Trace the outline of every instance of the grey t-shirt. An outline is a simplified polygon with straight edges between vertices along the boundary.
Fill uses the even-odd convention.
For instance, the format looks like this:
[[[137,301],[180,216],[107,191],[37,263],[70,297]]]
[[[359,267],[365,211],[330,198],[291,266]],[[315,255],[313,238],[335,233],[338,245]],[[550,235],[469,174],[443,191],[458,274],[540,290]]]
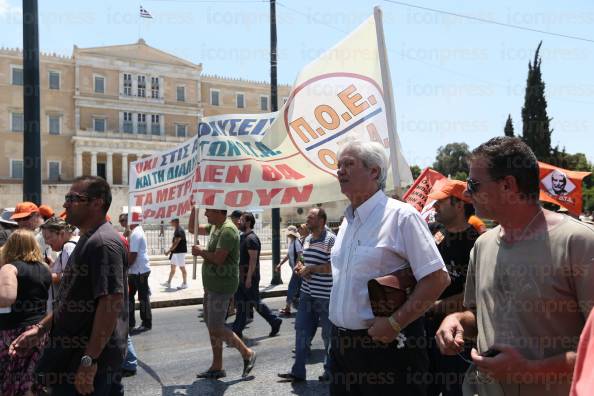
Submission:
[[[54,311],[54,318],[50,341],[43,354],[37,369],[41,373],[75,372],[78,367],[91,333],[98,300],[102,296],[114,294],[123,294],[124,302],[115,329],[98,360],[98,371],[109,369],[119,370],[125,354],[127,342],[128,318],[127,255],[120,237],[111,224],[105,223],[96,229],[81,236],[69,259],[60,286]]]
[[[464,303],[466,307],[476,309],[478,334],[477,343],[479,352],[484,352],[494,344],[506,344],[515,347],[527,359],[543,359],[569,351],[575,351],[587,317],[594,303],[594,229],[569,217],[548,231],[535,235],[532,239],[508,244],[499,237],[500,226],[483,234],[477,241],[471,253],[466,285]],[[480,395],[499,395],[503,390],[506,396],[519,394],[523,396],[561,395],[566,396],[569,392],[570,378],[522,378],[522,372],[511,378],[512,385],[499,384],[481,385]],[[530,385],[523,384],[530,380],[537,382]]]

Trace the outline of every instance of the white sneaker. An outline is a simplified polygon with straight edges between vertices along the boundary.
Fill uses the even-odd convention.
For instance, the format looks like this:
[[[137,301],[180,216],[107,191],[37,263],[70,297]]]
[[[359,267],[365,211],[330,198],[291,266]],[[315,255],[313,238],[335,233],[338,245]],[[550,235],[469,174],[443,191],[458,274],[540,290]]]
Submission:
[[[165,283],[161,283],[161,285],[166,287],[167,288],[171,288],[171,286],[170,282],[163,282]]]
[[[182,283],[177,289],[180,290],[189,288],[188,287],[188,285],[186,283]]]

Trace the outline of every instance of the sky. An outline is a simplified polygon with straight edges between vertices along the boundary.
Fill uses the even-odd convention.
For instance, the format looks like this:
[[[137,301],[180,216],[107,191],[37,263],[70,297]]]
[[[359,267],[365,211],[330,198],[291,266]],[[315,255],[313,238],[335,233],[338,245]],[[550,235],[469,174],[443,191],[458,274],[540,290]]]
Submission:
[[[492,137],[502,135],[507,115],[511,114],[517,134],[522,132],[521,113],[529,61],[541,39],[542,71],[553,132],[552,143],[572,153],[581,152],[594,162],[594,57],[594,2],[587,0],[564,2],[548,0],[501,0],[497,2],[416,0],[403,3],[390,0],[316,0],[283,0],[277,2],[278,54],[278,83],[292,84],[300,69],[338,42],[373,13],[373,7],[378,4],[384,12],[384,29],[396,106],[397,128],[405,156],[411,165],[432,166],[438,147],[453,142],[465,142],[472,149]],[[146,0],[141,2],[124,0],[85,1],[39,0],[40,26],[40,47],[43,52],[71,55],[74,44],[82,48],[134,43],[142,36],[149,45],[203,66],[203,73],[269,82],[269,2],[254,0]],[[0,0],[0,47],[22,47],[22,29],[21,0]],[[429,8],[523,27],[543,32],[527,31],[455,16],[412,6]],[[153,19],[139,19],[140,4],[153,15]]]

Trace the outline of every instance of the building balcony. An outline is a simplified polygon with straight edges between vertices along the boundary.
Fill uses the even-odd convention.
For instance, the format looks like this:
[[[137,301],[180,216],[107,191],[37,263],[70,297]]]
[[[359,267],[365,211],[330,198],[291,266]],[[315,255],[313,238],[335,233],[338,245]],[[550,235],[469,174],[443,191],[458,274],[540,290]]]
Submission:
[[[152,141],[164,142],[179,143],[186,141],[189,137],[180,137],[168,135],[166,130],[164,134],[138,133],[134,133],[119,131],[109,131],[101,132],[85,130],[77,130],[76,136],[81,137],[93,138],[129,140]],[[150,131],[150,127],[147,129]],[[170,131],[174,133],[176,131]]]

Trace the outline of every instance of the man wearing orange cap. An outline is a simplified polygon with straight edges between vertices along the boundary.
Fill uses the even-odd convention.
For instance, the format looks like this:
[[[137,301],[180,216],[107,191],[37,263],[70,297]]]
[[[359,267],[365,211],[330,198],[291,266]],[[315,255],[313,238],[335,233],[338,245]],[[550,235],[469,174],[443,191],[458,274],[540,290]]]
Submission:
[[[40,205],[39,208],[39,213],[45,221],[54,216],[55,214],[54,210],[50,207],[47,205]]]
[[[51,247],[47,246],[39,227],[45,222],[40,212],[40,208],[35,203],[26,201],[18,204],[17,205],[14,212],[11,217],[17,224],[19,229],[25,229],[34,232],[36,236],[36,239],[47,264],[51,266],[55,258],[51,249]]]
[[[427,198],[435,200],[436,222],[429,225],[440,253],[446,265],[452,283],[443,291],[439,298],[427,312],[425,318],[425,325],[428,341],[428,353],[430,361],[430,372],[434,376],[430,384],[427,395],[434,396],[441,394],[445,396],[462,394],[462,379],[468,367],[467,363],[459,356],[446,356],[441,354],[435,343],[435,334],[443,318],[448,314],[462,310],[463,294],[470,253],[479,234],[467,221],[468,217],[474,212],[474,208],[469,199],[464,193],[466,189],[466,183],[458,180],[448,180],[436,191],[432,191]],[[471,344],[461,353],[469,361]]]

